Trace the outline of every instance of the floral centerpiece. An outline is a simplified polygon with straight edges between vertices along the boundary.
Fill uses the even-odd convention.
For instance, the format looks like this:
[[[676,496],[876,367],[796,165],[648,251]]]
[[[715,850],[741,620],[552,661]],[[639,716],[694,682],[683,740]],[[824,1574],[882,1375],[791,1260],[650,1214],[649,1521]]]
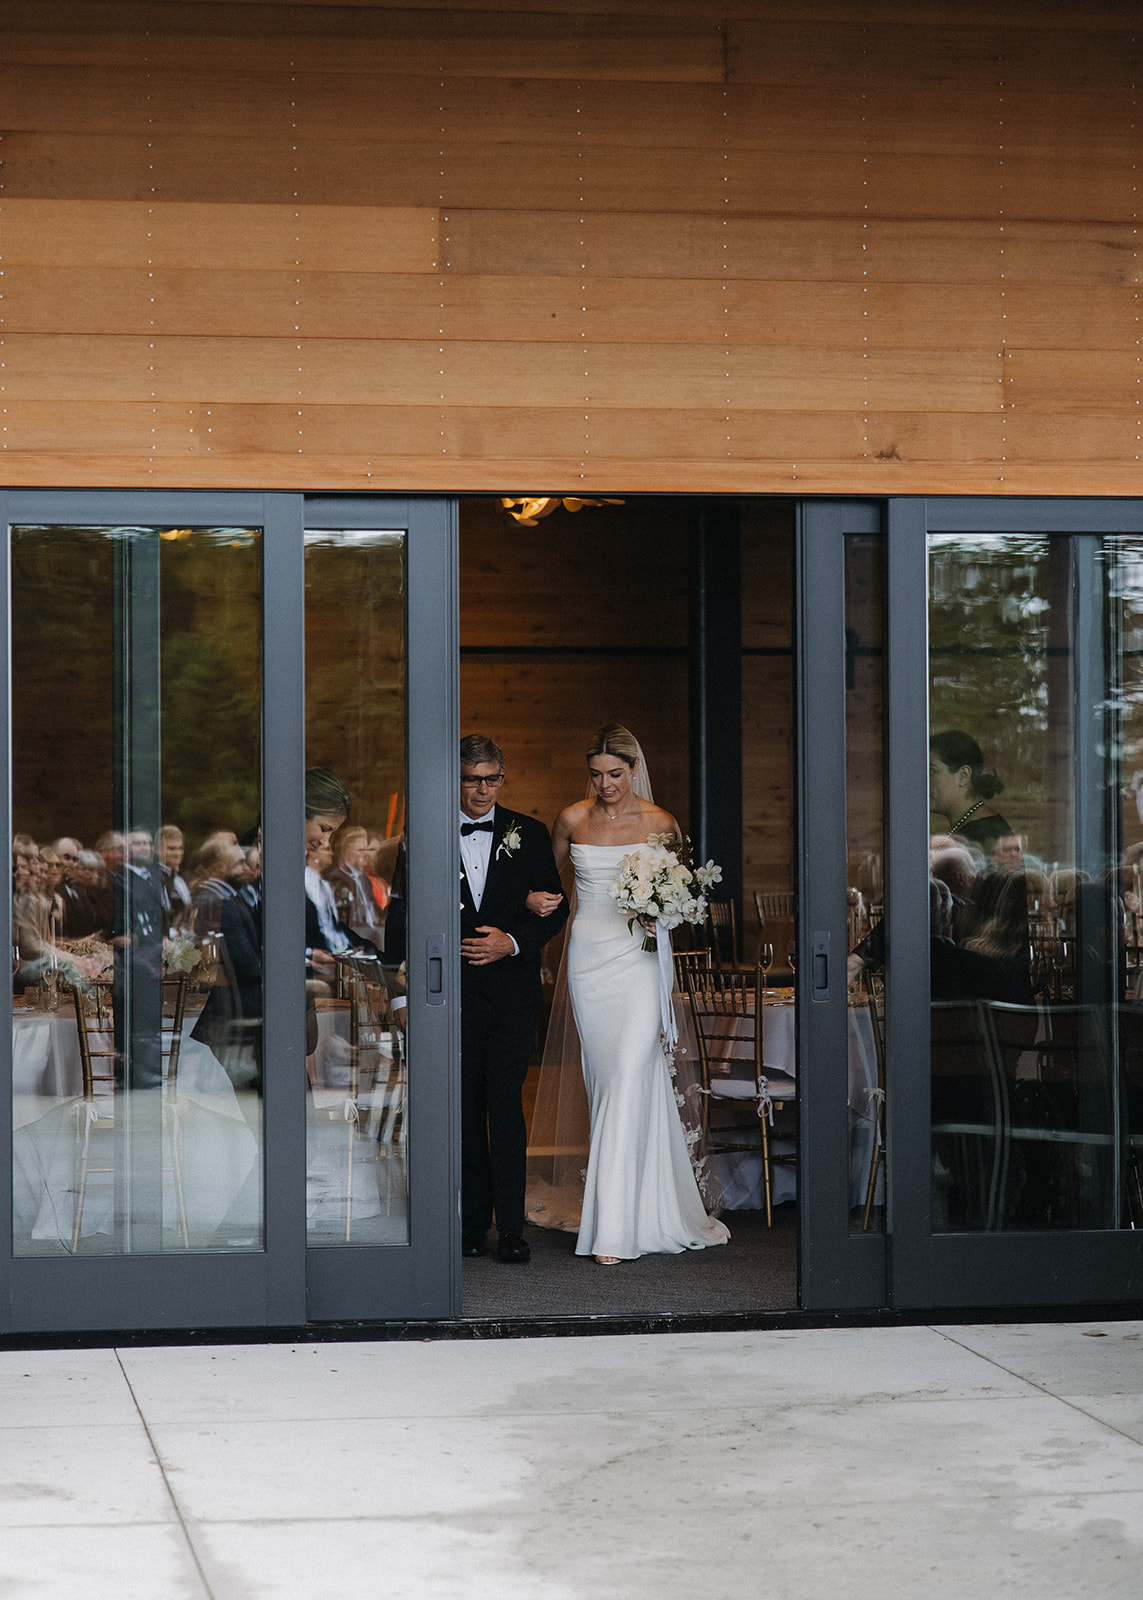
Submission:
[[[202,954],[191,934],[185,931],[179,931],[171,937],[164,938],[162,963],[164,976],[174,977],[191,973],[202,963]]]
[[[638,846],[623,857],[610,890],[620,911],[630,913],[627,926],[633,931],[635,922],[651,920],[669,930],[683,923],[700,924],[705,916],[708,888],[722,879],[721,869],[712,860],[699,867],[690,866],[691,840],[666,833],[650,836],[646,844]],[[657,947],[656,935],[644,934],[643,950],[652,951]]]

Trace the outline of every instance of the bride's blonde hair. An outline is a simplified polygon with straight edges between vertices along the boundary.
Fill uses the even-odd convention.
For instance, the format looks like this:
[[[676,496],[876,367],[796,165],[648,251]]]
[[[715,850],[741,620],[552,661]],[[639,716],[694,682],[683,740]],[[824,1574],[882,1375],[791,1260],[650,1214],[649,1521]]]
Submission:
[[[641,751],[638,741],[628,728],[618,724],[607,724],[599,730],[585,754],[588,760],[601,755],[611,755],[619,757],[630,767],[634,767],[640,759]]]

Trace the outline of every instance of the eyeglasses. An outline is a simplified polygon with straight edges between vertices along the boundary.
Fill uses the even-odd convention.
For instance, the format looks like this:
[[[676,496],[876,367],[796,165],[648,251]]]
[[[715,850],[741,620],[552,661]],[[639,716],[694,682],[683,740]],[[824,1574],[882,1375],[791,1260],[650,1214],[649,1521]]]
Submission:
[[[497,788],[503,784],[505,774],[502,772],[495,776],[461,777],[461,786],[474,789],[482,787]]]

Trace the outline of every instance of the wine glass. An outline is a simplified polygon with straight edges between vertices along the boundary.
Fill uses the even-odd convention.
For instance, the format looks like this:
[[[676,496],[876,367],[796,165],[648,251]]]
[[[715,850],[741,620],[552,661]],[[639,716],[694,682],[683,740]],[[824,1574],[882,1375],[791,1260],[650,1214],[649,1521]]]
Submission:
[[[764,990],[768,985],[768,977],[774,961],[774,948],[772,942],[763,942],[760,948],[759,955],[759,964],[765,976],[764,981]]]
[[[796,969],[797,946],[795,940],[791,939],[788,943],[787,948],[787,960],[790,971],[794,973]]]

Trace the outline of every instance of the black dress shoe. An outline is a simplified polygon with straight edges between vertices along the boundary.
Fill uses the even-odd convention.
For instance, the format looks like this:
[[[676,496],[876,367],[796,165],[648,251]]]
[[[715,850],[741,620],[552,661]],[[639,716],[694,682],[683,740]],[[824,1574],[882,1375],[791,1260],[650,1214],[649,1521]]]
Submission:
[[[497,1259],[502,1262],[524,1264],[530,1261],[530,1247],[521,1234],[514,1232],[505,1232],[500,1234],[497,1250]]]
[[[463,1228],[462,1233],[462,1256],[468,1258],[482,1257],[488,1254],[488,1244],[485,1230],[481,1228]]]

